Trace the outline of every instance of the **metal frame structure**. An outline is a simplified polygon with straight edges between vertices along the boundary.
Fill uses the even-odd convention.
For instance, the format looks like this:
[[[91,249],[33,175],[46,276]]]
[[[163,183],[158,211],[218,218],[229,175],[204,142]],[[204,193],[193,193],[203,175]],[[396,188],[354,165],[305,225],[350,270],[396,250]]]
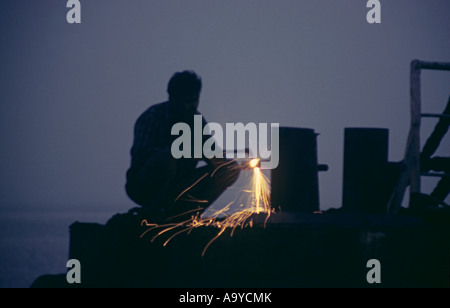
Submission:
[[[421,192],[421,175],[442,176],[438,174],[421,174],[420,163],[420,137],[421,117],[427,117],[448,118],[450,115],[438,114],[421,114],[421,70],[425,69],[432,70],[439,70],[450,71],[450,63],[442,62],[431,62],[416,60],[411,61],[410,86],[410,97],[411,119],[411,126],[406,147],[405,156],[403,161],[405,168],[400,177],[397,185],[392,194],[387,206],[387,214],[393,214],[397,213],[401,206],[407,186],[410,185],[410,197]]]

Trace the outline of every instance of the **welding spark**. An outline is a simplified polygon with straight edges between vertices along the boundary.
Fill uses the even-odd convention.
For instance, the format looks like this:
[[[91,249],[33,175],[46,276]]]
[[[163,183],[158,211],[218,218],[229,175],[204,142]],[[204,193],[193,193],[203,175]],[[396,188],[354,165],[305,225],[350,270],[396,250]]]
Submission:
[[[260,162],[260,160],[258,159],[253,159],[249,162],[249,166],[252,168],[254,168],[258,167],[258,166]]]
[[[199,214],[200,208],[186,212],[177,216],[182,216],[191,213],[191,218],[184,221],[164,224],[158,224],[150,223],[146,220],[141,221],[141,226],[149,228],[141,234],[141,238],[153,230],[159,231],[152,237],[151,242],[170,231],[178,230],[173,234],[164,242],[163,246],[165,246],[175,237],[180,234],[185,233],[189,234],[194,229],[200,227],[214,227],[220,230],[217,235],[210,240],[205,247],[202,253],[203,256],[212,243],[222,235],[228,229],[232,230],[230,236],[232,236],[238,227],[243,228],[253,226],[253,222],[250,218],[255,214],[266,213],[266,223],[272,211],[270,204],[270,183],[268,179],[261,170],[259,166],[260,159],[253,159],[248,164],[252,169],[252,175],[247,187],[241,190],[236,199],[207,217],[203,217]],[[231,206],[239,204],[239,210],[233,213]]]

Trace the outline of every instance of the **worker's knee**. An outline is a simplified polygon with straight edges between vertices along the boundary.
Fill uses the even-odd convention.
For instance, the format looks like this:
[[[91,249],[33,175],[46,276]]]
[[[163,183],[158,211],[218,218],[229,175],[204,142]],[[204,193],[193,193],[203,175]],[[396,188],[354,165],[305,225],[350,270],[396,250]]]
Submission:
[[[155,167],[162,173],[160,174],[165,174],[165,176],[171,178],[177,174],[178,168],[178,161],[171,155],[164,155],[154,164],[158,167]]]
[[[177,160],[169,153],[171,152],[161,151],[149,159],[146,163],[141,170],[141,176],[144,178],[148,178],[160,182],[166,178],[170,178],[177,173],[177,165],[178,167]]]
[[[126,191],[129,197],[138,204],[143,205],[149,204],[159,193],[164,193],[169,183],[173,181],[177,174],[177,160],[170,155],[165,155],[165,153],[158,153],[153,156],[139,169],[130,169],[127,175]]]

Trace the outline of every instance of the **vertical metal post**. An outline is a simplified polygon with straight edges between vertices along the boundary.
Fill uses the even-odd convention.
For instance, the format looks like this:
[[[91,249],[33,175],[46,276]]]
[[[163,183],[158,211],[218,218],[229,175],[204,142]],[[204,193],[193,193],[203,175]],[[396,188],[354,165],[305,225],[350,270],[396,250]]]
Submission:
[[[420,166],[420,137],[421,115],[421,82],[420,78],[421,70],[421,65],[420,61],[416,60],[411,63],[411,81],[410,79],[411,87],[411,142],[409,154],[409,163],[408,161],[410,178],[410,194],[421,193]]]
[[[421,113],[421,98],[420,83],[421,61],[417,60],[411,61],[410,76],[410,100],[411,126],[409,134],[403,163],[405,168],[398,181],[397,187],[394,191],[388,203],[387,209],[387,213],[394,214],[398,211],[404,198],[404,196],[407,186],[410,185],[410,195],[420,192],[420,135]]]

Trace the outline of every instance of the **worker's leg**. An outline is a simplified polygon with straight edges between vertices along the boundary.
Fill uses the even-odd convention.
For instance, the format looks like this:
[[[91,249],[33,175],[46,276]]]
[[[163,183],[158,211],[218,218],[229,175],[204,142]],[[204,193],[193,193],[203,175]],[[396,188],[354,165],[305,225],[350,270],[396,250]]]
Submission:
[[[229,162],[222,164],[222,166],[214,168],[207,166],[197,169],[188,177],[182,180],[175,192],[173,209],[174,213],[181,213],[201,207],[200,208],[204,209],[210,205],[228,188],[238,179],[240,172],[240,167],[238,163],[230,161]]]
[[[142,206],[153,210],[160,211],[165,205],[162,200],[163,196],[167,195],[177,175],[177,160],[173,158],[170,152],[165,152],[161,151],[149,159],[143,167],[138,170],[130,169],[127,173],[127,179],[126,190],[130,198],[138,204]]]
[[[130,198],[145,209],[150,214],[158,216],[171,216],[197,209],[199,209],[200,212],[211,204],[229,187],[239,178],[240,169],[239,163],[229,161],[215,168],[208,166],[195,169],[190,173],[184,176],[180,176],[179,168],[180,160],[176,160],[169,154],[160,153],[151,158],[137,174],[132,171],[128,171],[126,189]]]

